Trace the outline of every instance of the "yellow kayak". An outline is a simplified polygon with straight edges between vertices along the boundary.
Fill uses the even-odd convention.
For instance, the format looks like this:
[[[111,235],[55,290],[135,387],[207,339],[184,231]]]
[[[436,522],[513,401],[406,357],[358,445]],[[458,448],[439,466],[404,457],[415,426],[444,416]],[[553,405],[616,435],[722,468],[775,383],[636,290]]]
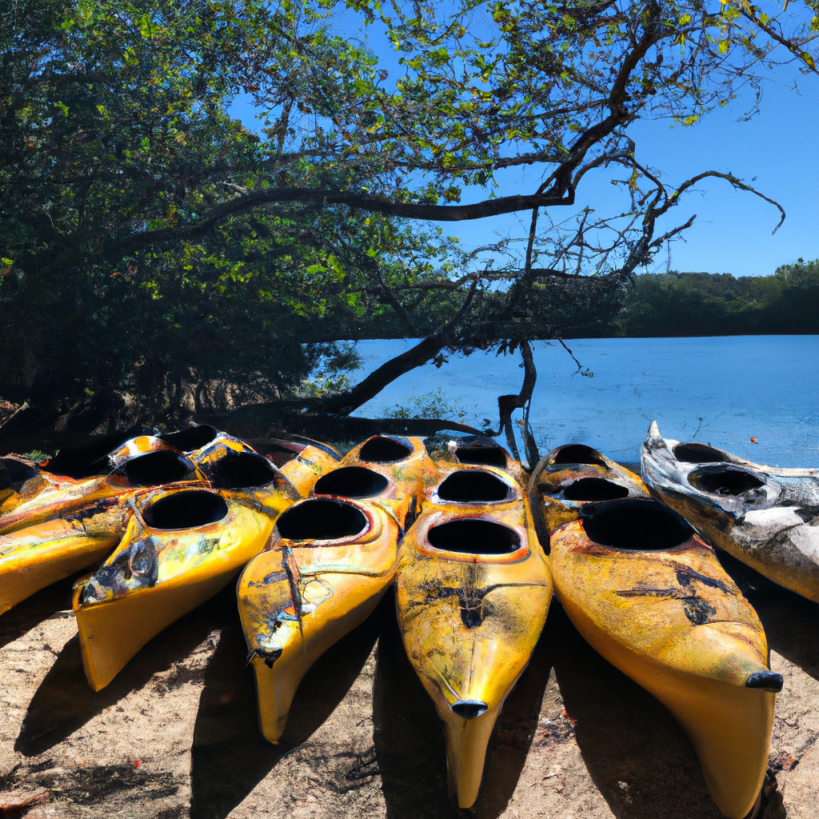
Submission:
[[[48,483],[42,476],[43,470],[32,462],[20,458],[10,457],[0,457],[0,518],[11,513],[21,504],[33,498],[47,487]]]
[[[197,454],[217,438],[221,433],[210,425],[197,425],[174,432],[138,436],[125,441],[107,455],[107,460],[113,468],[128,460],[153,451],[167,450],[184,453],[194,459]]]
[[[819,602],[819,469],[783,469],[755,464],[699,442],[682,443],[662,437],[654,421],[643,446],[642,465],[644,477],[652,493],[679,512],[697,527],[713,545],[725,551],[775,582],[815,602]]]
[[[551,565],[556,594],[580,634],[606,659],[659,699],[674,715],[693,742],[709,789],[719,809],[730,819],[742,819],[750,812],[760,791],[766,770],[776,693],[782,689],[782,676],[769,671],[766,637],[755,612],[720,565],[712,549],[695,535],[691,526],[674,511],[652,500],[627,499],[585,505],[578,519],[559,527],[551,537]]]
[[[83,479],[78,479],[41,472],[37,480],[42,482],[34,496],[17,505],[12,512],[0,517],[0,535],[9,534],[21,529],[56,518],[73,515],[101,500],[124,496],[136,489],[186,481],[204,480],[204,475],[193,462],[181,453],[171,450],[146,452],[121,463],[113,474]]]
[[[178,453],[182,451],[165,442],[161,438],[150,435],[144,435],[127,440],[120,446],[107,455],[107,460],[111,467],[115,469],[129,461],[151,452],[162,451],[169,451]]]
[[[324,443],[301,437],[298,441],[273,438],[266,439],[268,457],[272,460],[303,496],[307,495],[318,478],[329,470],[337,466],[343,457],[336,449]]]
[[[99,562],[117,545],[127,524],[128,508],[118,497],[101,499],[82,509],[62,517],[52,518],[5,535],[0,535],[0,615],[41,589]]]
[[[403,528],[408,528],[417,513],[420,501],[427,481],[437,473],[437,467],[429,457],[420,439],[380,435],[369,439],[353,449],[341,461],[338,466],[325,474],[314,485],[312,494],[316,496],[323,495],[364,500],[376,500],[391,512]]]
[[[429,487],[420,517],[404,538],[400,552],[396,582],[399,625],[407,654],[444,724],[450,785],[460,808],[471,808],[477,800],[490,736],[506,697],[527,665],[545,623],[552,592],[548,561],[537,542],[524,492],[510,474],[496,467],[448,470],[440,482]]]
[[[510,474],[521,484],[525,485],[529,476],[522,467],[519,461],[515,460],[508,452],[493,439],[485,436],[465,436],[456,439],[432,440],[425,441],[428,451],[440,468],[444,470],[466,466],[488,466],[500,469]]]
[[[121,543],[97,572],[76,584],[74,602],[86,675],[94,691],[105,687],[143,645],[167,626],[215,594],[230,581],[241,568],[264,547],[278,514],[300,498],[297,492],[270,463],[270,471],[255,473],[258,484],[235,489],[210,490],[194,488],[158,489],[140,494],[132,504],[133,515]],[[247,455],[254,460],[250,470],[257,470],[259,456]],[[237,478],[235,463],[230,476]]]
[[[145,435],[124,444],[116,461],[108,459],[115,472],[109,475],[80,479],[51,474],[42,470],[25,470],[15,509],[0,518],[0,612],[5,611],[37,591],[74,573],[98,563],[115,547],[122,537],[128,520],[127,502],[142,487],[200,480],[205,477],[192,461],[168,445],[155,446]]]
[[[641,478],[587,445],[570,444],[553,449],[537,465],[533,471],[528,486],[529,499],[535,520],[535,525],[542,542],[547,546],[549,534],[561,525],[577,518],[584,504],[602,501],[632,497],[648,497],[648,492]]]
[[[296,504],[280,516],[266,549],[248,564],[238,582],[239,611],[255,676],[261,732],[270,743],[278,743],[284,731],[294,694],[308,669],[332,645],[365,620],[393,581],[400,526],[392,514],[381,504],[334,497],[315,497]]]

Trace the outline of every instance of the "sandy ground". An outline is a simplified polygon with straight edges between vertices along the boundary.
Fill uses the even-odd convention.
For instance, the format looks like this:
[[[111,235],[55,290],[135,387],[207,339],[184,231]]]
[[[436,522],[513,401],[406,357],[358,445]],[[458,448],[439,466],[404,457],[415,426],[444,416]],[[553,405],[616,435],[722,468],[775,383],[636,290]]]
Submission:
[[[257,732],[253,684],[231,587],[151,642],[106,690],[94,695],[84,680],[75,623],[70,610],[70,582],[43,591],[0,618],[0,791],[50,791],[51,800],[28,811],[30,819],[86,817],[232,819],[259,817],[438,819],[465,816],[448,802],[442,732],[430,702],[402,653],[391,597],[386,598],[370,621],[335,646],[312,670],[299,691],[284,742],[277,747],[266,744]],[[591,651],[555,604],[536,655],[504,707],[475,819],[550,817],[565,819],[719,819],[688,740],[662,705]],[[764,819],[816,819],[819,812],[819,607],[765,583],[746,590],[766,626],[772,651],[772,667],[785,675],[785,689],[778,699],[770,764],[779,786],[765,800]]]

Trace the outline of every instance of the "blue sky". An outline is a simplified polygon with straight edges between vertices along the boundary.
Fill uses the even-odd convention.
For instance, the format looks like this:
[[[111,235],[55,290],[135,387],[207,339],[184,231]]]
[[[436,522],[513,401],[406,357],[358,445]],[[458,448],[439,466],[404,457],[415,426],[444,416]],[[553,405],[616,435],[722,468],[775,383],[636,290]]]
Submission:
[[[783,205],[788,219],[774,236],[772,232],[780,217],[776,209],[751,194],[735,191],[727,182],[709,179],[687,197],[659,228],[665,230],[697,214],[696,224],[671,249],[671,269],[740,275],[771,275],[779,265],[801,258],[819,259],[819,151],[819,77],[800,77],[798,93],[792,86],[794,73],[781,70],[767,82],[759,114],[747,122],[741,119],[749,100],[741,97],[731,106],[714,112],[692,127],[670,126],[668,121],[642,121],[631,130],[638,146],[638,161],[662,171],[666,180],[674,185],[705,170],[730,172]],[[488,220],[441,224],[447,235],[458,236],[466,249],[483,245],[497,235],[526,235],[529,214],[512,214]],[[617,189],[610,184],[611,175],[587,176],[578,192],[578,205],[596,208],[601,214],[617,207]],[[541,178],[533,169],[509,170],[498,177],[497,196],[534,191]],[[238,98],[230,111],[250,128],[259,128],[249,99]],[[368,33],[346,19],[339,26],[364,39]],[[648,270],[666,270],[667,257],[664,251]],[[485,197],[487,192],[472,188],[463,201],[476,201]],[[385,67],[394,69],[395,55],[389,50],[383,54]],[[569,215],[553,209],[555,220]]]

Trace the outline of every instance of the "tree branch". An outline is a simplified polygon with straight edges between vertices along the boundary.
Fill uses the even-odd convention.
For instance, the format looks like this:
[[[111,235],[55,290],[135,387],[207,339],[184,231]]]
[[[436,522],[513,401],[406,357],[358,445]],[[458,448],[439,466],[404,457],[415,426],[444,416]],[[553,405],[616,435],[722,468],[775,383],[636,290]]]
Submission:
[[[122,251],[164,242],[197,238],[226,221],[262,206],[289,202],[329,205],[342,205],[361,210],[397,217],[448,222],[478,219],[530,209],[537,205],[548,206],[569,205],[574,202],[559,196],[523,195],[501,197],[468,205],[452,205],[448,206],[393,202],[365,195],[331,190],[316,190],[297,188],[271,188],[253,191],[217,205],[194,223],[174,227],[146,231],[115,240],[113,246]]]

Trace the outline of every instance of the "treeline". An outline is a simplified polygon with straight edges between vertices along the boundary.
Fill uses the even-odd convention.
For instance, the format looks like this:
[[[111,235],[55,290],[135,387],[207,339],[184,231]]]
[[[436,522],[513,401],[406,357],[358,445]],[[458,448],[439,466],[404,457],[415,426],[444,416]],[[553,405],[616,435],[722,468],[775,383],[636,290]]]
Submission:
[[[797,262],[779,267],[772,276],[734,276],[729,274],[688,273],[646,274],[638,276],[622,297],[622,307],[599,336],[653,337],[779,334],[819,334],[819,260],[807,262],[800,258]]]

